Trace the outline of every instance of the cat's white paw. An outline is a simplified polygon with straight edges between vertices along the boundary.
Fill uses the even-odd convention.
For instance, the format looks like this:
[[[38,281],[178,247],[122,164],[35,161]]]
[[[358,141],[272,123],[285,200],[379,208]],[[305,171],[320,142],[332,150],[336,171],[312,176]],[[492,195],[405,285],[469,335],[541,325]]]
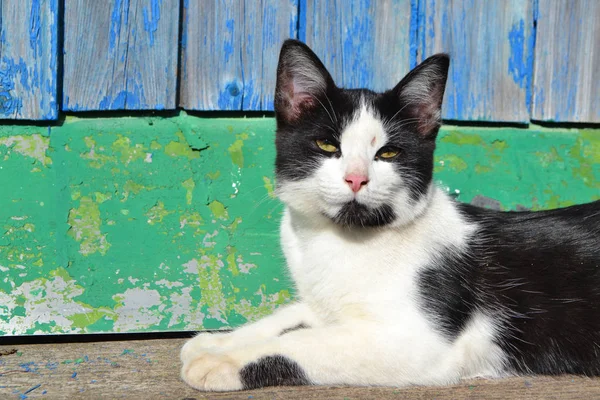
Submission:
[[[241,363],[235,361],[232,357],[222,353],[214,352],[206,352],[184,364],[181,374],[183,380],[193,388],[204,391],[231,391],[244,389],[240,377]]]
[[[231,346],[234,340],[232,333],[208,333],[204,332],[187,341],[180,351],[180,358],[183,363],[185,363],[209,349],[217,349]]]

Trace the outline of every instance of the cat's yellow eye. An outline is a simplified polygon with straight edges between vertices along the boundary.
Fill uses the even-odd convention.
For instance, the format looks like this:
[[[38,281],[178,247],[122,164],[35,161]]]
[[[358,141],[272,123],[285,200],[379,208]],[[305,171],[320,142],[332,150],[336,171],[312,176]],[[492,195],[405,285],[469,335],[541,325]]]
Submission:
[[[392,150],[388,150],[381,153],[379,155],[381,158],[388,159],[392,158],[398,155],[399,153],[399,151]]]
[[[338,148],[337,147],[327,140],[317,140],[316,143],[321,150],[332,153],[337,152]]]

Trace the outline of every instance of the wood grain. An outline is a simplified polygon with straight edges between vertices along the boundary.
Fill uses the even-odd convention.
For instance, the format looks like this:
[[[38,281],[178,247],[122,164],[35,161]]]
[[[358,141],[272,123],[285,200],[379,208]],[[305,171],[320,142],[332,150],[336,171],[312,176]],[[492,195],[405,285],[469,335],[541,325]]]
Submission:
[[[443,108],[443,118],[453,120],[491,121],[502,122],[527,122],[529,118],[533,56],[534,33],[533,26],[533,0],[424,0],[419,2],[419,37],[421,58],[440,52],[448,52],[451,57],[450,75],[446,90]]]
[[[280,46],[284,39],[297,36],[297,17],[298,7],[297,0],[266,0],[259,2],[248,0],[185,0],[184,5],[182,48],[181,107],[191,110],[272,110],[275,81],[275,76]]]
[[[539,0],[535,57],[533,103],[532,118],[537,120],[567,122],[600,122],[600,2],[596,0],[573,0],[569,1]]]
[[[179,0],[65,0],[64,62],[64,91],[62,108],[67,111],[114,110],[172,109],[176,107],[176,94],[179,6]]]
[[[57,94],[57,72],[58,0],[0,0],[0,119],[54,120],[58,117]]]
[[[198,392],[184,384],[179,377],[180,363],[177,355],[185,340],[179,339],[151,340],[0,346],[0,351],[17,347],[17,353],[0,357],[0,398],[28,398],[75,399],[106,398],[157,399],[164,398],[261,400],[266,399],[362,399],[366,400],[391,399],[524,399],[579,399],[586,400],[600,398],[600,378],[587,378],[572,376],[548,377],[516,377],[494,380],[477,379],[460,382],[452,386],[396,388],[392,387],[331,387],[323,386],[301,387],[272,387],[250,391],[219,393]]]
[[[340,0],[330,1],[302,0],[300,4],[301,13],[299,38],[307,43],[321,59],[330,72],[337,85],[350,88],[367,88],[379,91],[390,89],[408,72],[411,62],[410,36],[412,12],[416,11],[409,0],[384,0],[380,1],[358,0]]]

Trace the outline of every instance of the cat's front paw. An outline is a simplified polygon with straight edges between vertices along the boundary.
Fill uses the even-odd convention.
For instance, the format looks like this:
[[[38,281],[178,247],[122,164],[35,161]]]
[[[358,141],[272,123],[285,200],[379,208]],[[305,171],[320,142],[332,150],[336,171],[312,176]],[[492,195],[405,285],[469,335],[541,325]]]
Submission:
[[[197,335],[193,338],[187,341],[180,351],[180,358],[183,363],[185,363],[198,356],[206,350],[224,348],[230,345],[233,340],[232,333],[209,333],[205,332]]]
[[[232,357],[222,353],[214,352],[205,352],[192,360],[184,364],[181,374],[183,380],[193,388],[204,391],[231,391],[244,389],[240,376],[241,363],[236,362]]]

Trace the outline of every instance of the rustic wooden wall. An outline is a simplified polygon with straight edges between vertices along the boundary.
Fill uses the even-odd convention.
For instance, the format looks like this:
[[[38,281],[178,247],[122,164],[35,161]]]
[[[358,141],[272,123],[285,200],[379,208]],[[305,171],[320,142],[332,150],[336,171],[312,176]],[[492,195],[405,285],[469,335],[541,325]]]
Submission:
[[[64,18],[64,83],[62,109],[66,111],[115,110],[151,110],[174,109],[176,105],[176,88],[178,52],[179,0],[113,0],[109,1],[87,0],[66,0]]]
[[[160,110],[165,109],[263,111],[273,110],[274,75],[280,43],[289,36],[305,41],[320,55],[338,84],[348,87],[366,87],[381,91],[392,86],[412,67],[427,56],[440,51],[451,53],[452,62],[444,108],[445,120],[527,123],[531,120],[600,123],[600,3],[595,0],[343,0],[327,1],[305,0],[216,0],[65,0],[61,10],[58,0],[0,0],[0,119],[57,119],[60,110],[68,112],[99,110]]]
[[[58,0],[0,0],[0,118],[16,119],[49,120],[55,119],[58,115],[57,96],[57,68]]]

